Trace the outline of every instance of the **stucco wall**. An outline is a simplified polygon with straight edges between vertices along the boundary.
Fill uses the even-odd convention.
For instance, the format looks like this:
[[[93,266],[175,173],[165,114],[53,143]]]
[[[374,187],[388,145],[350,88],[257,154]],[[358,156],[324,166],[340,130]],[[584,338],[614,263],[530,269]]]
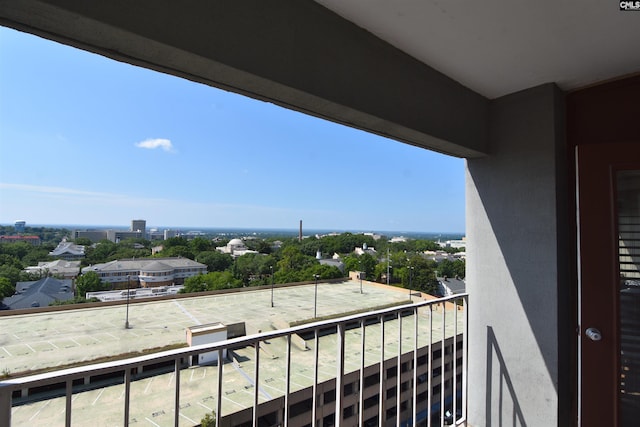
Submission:
[[[558,317],[558,301],[566,284],[567,254],[563,252],[566,230],[566,187],[563,124],[563,96],[554,85],[545,85],[498,99],[492,103],[491,112],[490,154],[487,158],[467,160],[467,171],[467,284],[470,295],[469,372],[469,421],[472,426],[500,426],[504,425],[549,426],[562,425],[559,416],[559,408],[564,405],[559,397],[559,382],[565,382],[560,374],[559,343],[565,320]]]

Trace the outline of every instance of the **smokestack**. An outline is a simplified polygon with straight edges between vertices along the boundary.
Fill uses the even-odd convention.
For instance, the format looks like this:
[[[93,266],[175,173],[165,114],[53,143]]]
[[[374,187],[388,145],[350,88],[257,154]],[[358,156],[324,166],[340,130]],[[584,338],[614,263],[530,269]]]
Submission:
[[[302,240],[302,220],[300,220],[299,223],[299,242],[303,241]]]

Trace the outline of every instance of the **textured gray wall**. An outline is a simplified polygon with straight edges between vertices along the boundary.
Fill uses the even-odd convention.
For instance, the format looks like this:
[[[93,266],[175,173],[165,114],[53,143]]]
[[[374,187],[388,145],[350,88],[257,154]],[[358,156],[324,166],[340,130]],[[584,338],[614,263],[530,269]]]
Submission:
[[[563,126],[563,96],[554,85],[545,85],[494,100],[491,107],[490,154],[487,158],[467,160],[467,223],[468,247],[467,284],[470,295],[469,374],[469,421],[472,426],[488,426],[519,425],[548,427],[562,424],[559,419],[559,339],[565,320],[558,317],[558,299],[565,285],[568,254],[562,252],[566,231],[566,187]]]

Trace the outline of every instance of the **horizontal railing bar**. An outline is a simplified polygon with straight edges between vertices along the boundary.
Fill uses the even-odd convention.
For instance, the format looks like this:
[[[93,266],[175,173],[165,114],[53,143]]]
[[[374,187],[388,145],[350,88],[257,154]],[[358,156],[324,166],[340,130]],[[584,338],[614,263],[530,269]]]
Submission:
[[[32,384],[39,386],[54,384],[76,379],[82,379],[86,377],[127,370],[146,365],[174,361],[180,358],[187,358],[196,354],[212,352],[223,349],[230,349],[247,347],[263,341],[316,330],[336,325],[358,321],[362,319],[373,318],[404,311],[411,311],[416,308],[433,306],[468,297],[466,292],[449,296],[426,301],[417,302],[326,320],[319,321],[279,330],[265,332],[248,336],[234,338],[214,343],[204,344],[182,348],[163,351],[151,354],[118,360],[74,367],[22,377],[5,379],[0,382],[0,394],[28,388]]]

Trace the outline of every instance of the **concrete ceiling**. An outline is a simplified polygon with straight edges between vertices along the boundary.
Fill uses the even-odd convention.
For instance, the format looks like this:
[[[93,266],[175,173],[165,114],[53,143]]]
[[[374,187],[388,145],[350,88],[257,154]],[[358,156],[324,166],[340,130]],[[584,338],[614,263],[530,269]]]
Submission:
[[[640,12],[619,11],[619,1],[587,0],[493,0],[473,1],[451,0],[315,0],[320,4],[478,93],[492,99],[544,83],[555,82],[564,90],[570,90],[601,81],[640,71]]]

